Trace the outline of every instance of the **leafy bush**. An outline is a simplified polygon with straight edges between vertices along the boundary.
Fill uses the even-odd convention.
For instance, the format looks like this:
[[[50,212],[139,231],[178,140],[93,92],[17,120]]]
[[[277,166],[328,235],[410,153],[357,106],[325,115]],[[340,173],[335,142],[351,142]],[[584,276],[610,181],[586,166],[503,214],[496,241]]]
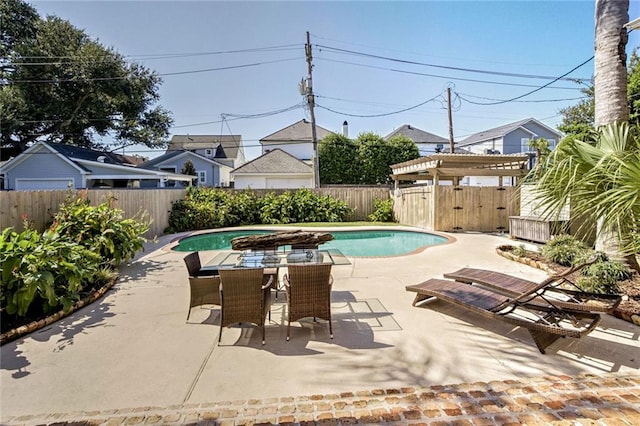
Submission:
[[[375,199],[374,202],[374,212],[368,216],[368,220],[375,222],[395,222],[394,214],[393,209],[393,199]]]
[[[320,196],[307,189],[303,189],[293,192],[288,191],[280,195],[273,193],[268,193],[260,199],[253,191],[244,191],[232,192],[211,188],[191,188],[184,199],[174,203],[170,212],[168,232],[176,232],[251,224],[275,224],[301,222],[339,222],[351,211],[345,202],[328,196]]]
[[[134,257],[135,253],[143,248],[146,239],[142,236],[149,228],[149,222],[140,217],[125,219],[123,215],[123,211],[112,206],[113,197],[97,206],[91,206],[85,195],[74,198],[70,197],[60,206],[60,210],[54,217],[54,225],[57,231],[62,237],[81,245],[99,254],[102,258],[104,263],[117,265]]]
[[[254,193],[250,191],[233,192],[212,188],[192,188],[188,190],[186,198],[173,203],[169,218],[169,226],[166,232],[176,232],[225,227],[256,223],[259,217],[260,201]]]
[[[98,272],[101,259],[99,254],[60,235],[56,226],[40,234],[29,228],[19,234],[10,228],[5,229],[0,236],[0,263],[2,267],[2,280],[0,300],[3,308],[9,314],[25,315],[34,300],[42,301],[35,309],[46,313],[61,305],[66,309],[75,301],[79,299],[79,293],[87,285],[96,282],[101,276]]]
[[[351,211],[346,202],[332,198],[331,196],[321,196],[307,189],[301,189],[292,193],[287,191],[277,197],[274,193],[267,194],[262,201],[262,207],[260,213],[260,221],[266,224],[289,223],[320,222],[340,222]]]
[[[618,293],[618,282],[627,279],[631,278],[631,272],[623,263],[602,258],[581,270],[582,276],[578,279],[576,283],[582,290],[602,294],[614,294]]]
[[[584,243],[569,235],[559,235],[547,242],[541,249],[541,255],[546,259],[552,262],[565,266],[572,266],[584,260],[589,254],[589,250]]]

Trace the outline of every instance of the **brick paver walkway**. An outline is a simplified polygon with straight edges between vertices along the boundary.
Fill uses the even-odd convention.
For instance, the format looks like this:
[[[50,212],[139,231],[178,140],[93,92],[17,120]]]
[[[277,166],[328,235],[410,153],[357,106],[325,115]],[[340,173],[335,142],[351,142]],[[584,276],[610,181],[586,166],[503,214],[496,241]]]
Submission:
[[[509,424],[546,425],[550,424],[573,425],[640,425],[640,374],[602,374],[604,375],[557,376],[427,387],[421,388],[381,389],[348,393],[181,405],[161,408],[147,407],[102,411],[52,414],[14,417],[1,420],[4,425],[33,425],[37,424],[60,425],[69,424],[82,425],[191,424],[236,425],[279,424],[284,425],[402,424],[423,425],[505,425]]]

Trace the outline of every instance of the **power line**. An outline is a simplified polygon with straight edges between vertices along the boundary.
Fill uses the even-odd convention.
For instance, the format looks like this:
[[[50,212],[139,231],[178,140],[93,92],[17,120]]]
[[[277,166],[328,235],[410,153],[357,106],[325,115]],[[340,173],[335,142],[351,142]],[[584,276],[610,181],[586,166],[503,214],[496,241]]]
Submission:
[[[435,100],[443,95],[439,94],[434,97],[418,104],[410,107],[395,111],[386,113],[367,115],[352,114],[343,112],[340,112],[325,106],[318,104],[315,105],[318,107],[337,114],[353,117],[366,118],[371,118],[387,116],[393,115],[408,111],[419,107]]]
[[[479,62],[497,64],[533,66],[557,66],[557,65],[533,63],[523,63],[505,62],[489,60],[482,60],[466,58],[454,57],[435,55],[426,55],[420,52],[405,51],[401,50],[384,48],[382,47],[350,42],[321,36],[313,34],[315,38],[341,43],[349,45],[392,52],[396,53],[417,55],[435,57],[433,58],[463,60],[474,62]]]
[[[552,81],[533,90],[524,94],[520,95],[510,99],[491,102],[485,103],[471,101],[463,98],[466,102],[477,105],[497,105],[505,103],[512,102],[530,95],[541,90],[545,88],[581,67],[595,58],[593,55],[592,57],[580,64],[561,76]]]
[[[137,58],[146,59],[166,59],[192,57],[228,54],[265,52],[291,50],[294,48],[299,48],[301,44],[288,44],[286,45],[273,46],[256,48],[218,51],[202,52],[161,53],[153,54],[121,55],[124,59],[128,58],[133,59]],[[43,55],[39,56],[20,56],[20,59],[73,59],[77,58],[85,61],[91,58],[99,58],[104,57],[111,59],[108,55],[85,56],[73,55],[64,55],[60,56],[50,55]],[[41,63],[17,63],[17,65],[36,65]],[[40,64],[50,64],[45,62]],[[102,60],[98,60],[97,62],[102,62]],[[74,63],[74,61],[68,63]]]
[[[464,81],[488,84],[521,87],[538,87],[538,85],[533,85],[518,83],[511,83],[491,81],[447,76],[404,70],[385,67],[370,65],[324,58],[317,58],[321,61],[340,63],[363,67],[395,72],[400,73],[423,76],[446,79],[449,80]],[[580,87],[553,87],[553,89],[572,90],[580,90]]]
[[[297,60],[301,60],[298,56],[297,58],[291,58],[268,61],[246,64],[214,68],[166,73],[154,74],[160,77],[191,74],[218,71],[238,69],[252,67]],[[71,78],[67,79],[53,79],[31,80],[13,80],[12,83],[51,83],[74,82],[102,81],[125,80],[131,78],[128,74],[127,76],[109,77],[104,77],[81,79],[80,80]]]
[[[570,98],[556,99],[530,100],[518,100],[513,102],[530,103],[534,103],[557,102],[568,101],[583,100],[588,98],[583,96],[583,97]],[[501,101],[500,99],[496,99],[492,98],[477,96],[466,94],[457,93],[460,98],[467,101],[463,96],[480,99],[495,101]]]
[[[372,58],[407,64],[423,66],[450,70],[485,74],[511,77],[537,79],[552,79],[556,81],[560,79],[581,83],[585,80],[591,80],[584,78],[565,78],[568,73],[559,78],[555,78],[552,76],[547,76],[515,73],[465,68],[441,65],[427,63],[414,61],[371,54],[346,49],[342,49],[329,46],[318,45],[319,48],[323,48],[331,52]],[[574,70],[585,64],[584,63],[574,69]]]

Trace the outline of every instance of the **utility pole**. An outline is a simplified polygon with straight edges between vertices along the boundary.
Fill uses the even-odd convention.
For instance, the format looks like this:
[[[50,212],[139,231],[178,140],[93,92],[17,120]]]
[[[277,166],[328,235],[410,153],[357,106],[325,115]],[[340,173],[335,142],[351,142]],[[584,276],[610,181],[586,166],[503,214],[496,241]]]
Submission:
[[[308,75],[306,83],[306,95],[310,113],[314,162],[313,168],[314,172],[314,188],[320,188],[319,167],[318,148],[315,116],[314,111],[314,99],[312,79],[312,47],[310,41],[310,34],[307,30],[306,35],[306,40],[305,51],[308,68]]]
[[[449,131],[449,135],[450,153],[453,154],[454,152],[454,147],[453,126],[452,118],[451,103],[451,88],[449,87],[447,88],[448,108],[448,113]]]

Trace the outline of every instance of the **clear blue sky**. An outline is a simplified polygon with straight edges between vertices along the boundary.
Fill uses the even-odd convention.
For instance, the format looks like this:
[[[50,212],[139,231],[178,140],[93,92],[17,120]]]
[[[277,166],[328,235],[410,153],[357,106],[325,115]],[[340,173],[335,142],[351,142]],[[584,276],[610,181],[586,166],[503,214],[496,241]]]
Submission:
[[[580,83],[562,80],[519,100],[492,105],[477,105],[518,97],[550,82],[594,56],[594,1],[521,1],[319,2],[299,1],[277,2],[157,1],[31,1],[41,15],[56,15],[85,30],[89,36],[163,75],[160,104],[172,112],[175,122],[171,134],[241,134],[250,159],[260,154],[258,140],[303,118],[309,118],[308,111],[301,108],[260,118],[235,119],[234,115],[251,115],[274,112],[303,102],[297,85],[307,73],[304,51],[306,32],[310,31],[314,60],[313,76],[317,124],[329,130],[339,131],[344,120],[349,121],[349,137],[370,131],[384,136],[405,123],[447,138],[446,86],[452,86],[454,135],[456,142],[473,133],[532,116],[553,128],[560,122],[559,108],[578,103]],[[566,76],[578,79],[590,79],[593,74],[593,60]],[[640,16],[640,0],[630,0],[630,20]],[[627,52],[640,44],[640,30],[630,34]],[[550,78],[523,78],[495,73],[515,73]],[[436,98],[421,106],[402,113],[393,113]],[[221,114],[229,114],[226,122],[221,123]],[[141,155],[153,155],[136,148]],[[362,117],[385,113],[381,117]]]

